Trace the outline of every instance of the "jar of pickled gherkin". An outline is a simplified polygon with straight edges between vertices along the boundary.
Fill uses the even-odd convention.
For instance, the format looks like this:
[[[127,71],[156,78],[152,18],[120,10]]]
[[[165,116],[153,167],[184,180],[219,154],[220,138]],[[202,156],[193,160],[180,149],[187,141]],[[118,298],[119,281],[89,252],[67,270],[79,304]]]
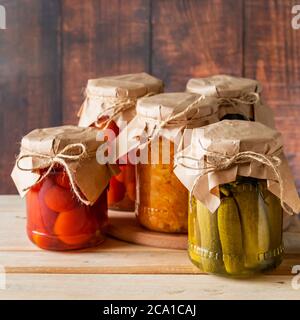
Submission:
[[[91,128],[81,128],[70,126],[63,126],[54,128],[38,129],[31,132],[22,139],[21,150],[14,169],[12,173],[12,177],[21,195],[26,195],[27,215],[27,233],[30,240],[41,248],[51,250],[63,250],[80,249],[97,245],[105,239],[105,230],[108,223],[107,212],[107,189],[109,181],[112,175],[119,172],[112,166],[98,164],[96,160],[96,150],[100,144],[96,139],[98,130]]]
[[[105,131],[104,139],[109,143],[118,135],[120,130],[130,121],[132,120],[136,113],[135,109],[137,99],[146,95],[160,93],[163,89],[163,85],[162,81],[146,73],[139,73],[135,74],[128,74],[117,76],[112,76],[89,80],[86,89],[86,98],[79,112],[80,119],[78,125],[84,127],[93,126]],[[120,174],[111,179],[108,191],[108,207],[111,209],[125,211],[134,211],[136,194],[136,189],[135,166],[131,163],[125,154],[119,161]]]
[[[219,120],[227,119],[248,120],[260,122],[274,129],[274,118],[272,110],[261,101],[261,93],[262,89],[260,84],[257,80],[226,75],[216,75],[211,77],[201,78],[193,78],[188,81],[186,87],[187,91],[218,98],[219,102]]]
[[[217,120],[215,98],[203,99],[200,95],[189,93],[166,93],[140,99],[137,103],[137,115],[120,135],[118,139],[121,155],[133,150],[139,149],[139,161],[137,165],[137,195],[136,212],[137,218],[141,225],[150,230],[161,232],[176,233],[187,233],[188,201],[188,191],[173,173],[174,159],[174,154],[178,147],[184,142],[181,138],[184,128],[202,126]]]
[[[276,268],[281,262],[283,253],[282,234],[282,219],[283,209],[289,213],[300,212],[300,202],[287,161],[283,153],[281,137],[279,133],[257,122],[253,122],[234,120],[225,120],[206,127],[192,130],[191,146],[175,154],[176,166],[174,172],[180,180],[190,190],[190,196],[188,232],[188,250],[191,261],[204,272],[232,276],[244,276]]]

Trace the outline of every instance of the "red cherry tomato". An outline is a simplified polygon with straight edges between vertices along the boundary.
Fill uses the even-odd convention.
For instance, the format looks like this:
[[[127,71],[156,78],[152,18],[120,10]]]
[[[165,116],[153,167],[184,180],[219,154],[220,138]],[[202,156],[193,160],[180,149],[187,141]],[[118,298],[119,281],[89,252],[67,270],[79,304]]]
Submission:
[[[120,182],[113,177],[112,177],[110,181],[110,184],[108,192],[108,204],[109,206],[113,204],[117,203],[123,199],[125,195],[126,189],[123,183]]]

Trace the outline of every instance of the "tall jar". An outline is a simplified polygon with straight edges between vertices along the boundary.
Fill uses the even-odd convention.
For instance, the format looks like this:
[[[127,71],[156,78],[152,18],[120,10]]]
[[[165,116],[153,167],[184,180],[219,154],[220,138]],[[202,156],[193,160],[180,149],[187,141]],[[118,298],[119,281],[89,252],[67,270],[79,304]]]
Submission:
[[[86,98],[79,112],[80,119],[79,126],[85,127],[92,126],[108,132],[103,138],[110,144],[127,123],[132,120],[136,113],[135,109],[137,99],[146,95],[160,93],[163,89],[163,85],[162,81],[146,73],[138,73],[136,74],[128,74],[117,76],[112,76],[89,80],[86,89]],[[119,162],[120,174],[111,179],[108,191],[108,207],[113,210],[128,211],[134,211],[135,207],[136,191],[136,186],[135,165],[130,162],[128,157],[125,155]]]
[[[299,212],[300,204],[298,193],[294,184],[292,175],[282,150],[282,139],[279,133],[260,123],[236,120],[225,120],[192,131],[191,146],[175,154],[176,167],[174,171],[177,176],[190,192],[189,197],[188,250],[191,261],[204,272],[232,276],[246,276],[275,268],[281,263],[283,254],[282,233],[282,226],[283,208],[290,213]]]
[[[27,221],[27,233],[30,240],[40,248],[50,250],[67,250],[80,249],[95,246],[104,241],[106,228],[108,223],[107,210],[107,187],[112,174],[116,173],[115,168],[98,164],[95,157],[96,148],[101,144],[95,140],[98,130],[90,128],[87,129],[69,126],[34,130],[22,139],[21,151],[13,171],[12,176],[19,191],[22,196],[26,195]]]
[[[281,263],[283,254],[282,233],[282,210],[280,200],[268,190],[266,180],[238,177],[236,181],[219,186],[221,204],[213,214],[208,208],[193,196],[189,217],[189,234],[188,238],[189,244],[188,251],[191,261],[204,272],[221,274],[233,276],[243,276],[275,268]]]
[[[189,93],[165,93],[154,96],[139,99],[137,105],[137,115],[128,126],[125,133],[120,135],[118,139],[120,147],[124,146],[126,139],[128,148],[125,147],[121,155],[136,149],[140,150],[140,161],[137,166],[137,195],[136,212],[137,218],[141,225],[150,230],[169,233],[187,233],[188,219],[188,191],[173,173],[174,163],[174,153],[181,144],[181,137],[183,130],[189,126],[201,126],[217,120],[215,99],[209,99],[203,100],[200,95]]]
[[[188,81],[186,87],[186,91],[201,94],[205,96],[216,97],[219,101],[219,108],[218,112],[219,116],[219,120],[229,119],[234,120],[247,120],[260,122],[274,129],[274,116],[272,110],[261,101],[261,94],[262,88],[260,84],[257,80],[247,78],[237,77],[226,75],[214,75],[214,76],[203,78],[193,78]]]

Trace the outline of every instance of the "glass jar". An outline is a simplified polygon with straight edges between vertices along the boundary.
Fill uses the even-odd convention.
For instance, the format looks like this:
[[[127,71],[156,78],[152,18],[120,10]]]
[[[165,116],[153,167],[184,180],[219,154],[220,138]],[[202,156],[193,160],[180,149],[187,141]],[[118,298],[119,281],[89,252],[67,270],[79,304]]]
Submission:
[[[277,267],[281,263],[283,254],[282,235],[282,211],[280,200],[267,189],[266,181],[252,178],[238,178],[237,182],[220,185],[221,204],[216,212],[212,213],[199,201],[193,197],[191,202],[189,218],[189,255],[192,262],[205,272],[233,276],[245,276]]]
[[[107,212],[107,191],[106,189],[92,206],[87,206],[78,201],[71,189],[68,177],[63,168],[56,167],[50,174],[39,183],[30,189],[26,195],[27,213],[27,233],[31,241],[42,249],[53,250],[63,250],[80,249],[97,245],[103,241],[106,227],[108,223]]]
[[[119,166],[120,172],[121,173],[111,178],[108,190],[107,198],[108,200],[108,208],[113,210],[128,211],[134,211],[135,207],[136,193],[136,180],[135,165],[129,163],[127,156],[125,156],[123,162],[126,164],[121,164],[121,160]],[[111,119],[106,127],[106,130],[109,129],[113,131],[116,138],[119,134],[119,128],[116,123]],[[104,116],[99,119],[97,123],[94,124],[94,126],[102,130],[106,122],[109,118],[108,116]],[[110,143],[112,137],[104,132],[104,138]]]
[[[159,160],[158,164],[137,164],[137,202],[136,207],[137,218],[141,225],[151,230],[155,231],[171,233],[186,233],[188,221],[188,191],[179,180],[173,172],[174,156],[174,143],[170,141],[160,137],[158,141],[148,144],[148,155],[155,154],[159,154]],[[163,147],[166,141],[169,142],[170,148],[170,163],[165,164],[162,160],[163,154]]]

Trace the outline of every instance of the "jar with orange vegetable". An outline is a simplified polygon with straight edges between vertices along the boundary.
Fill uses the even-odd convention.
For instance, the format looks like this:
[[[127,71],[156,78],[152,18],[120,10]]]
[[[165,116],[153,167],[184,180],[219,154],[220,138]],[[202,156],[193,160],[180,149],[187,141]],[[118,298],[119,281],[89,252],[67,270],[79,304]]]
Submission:
[[[160,93],[163,89],[163,85],[162,81],[146,73],[138,73],[136,74],[128,74],[117,76],[112,76],[89,80],[86,89],[86,98],[79,112],[80,119],[79,126],[86,127],[91,126],[96,127],[106,131],[104,138],[109,145],[119,133],[125,125],[132,120],[136,112],[135,110],[137,99],[146,95]],[[120,174],[111,179],[108,191],[108,205],[109,209],[125,211],[134,211],[135,207],[136,191],[135,165],[129,161],[126,155],[118,162],[120,170]]]
[[[95,153],[97,148],[96,137],[98,130],[90,128],[86,129],[69,126],[34,130],[23,138],[20,155],[17,160],[12,176],[21,195],[26,195],[27,219],[27,233],[30,240],[42,249],[53,250],[66,250],[79,249],[99,245],[105,238],[105,231],[108,223],[107,212],[107,187],[112,174],[116,173],[114,167],[109,167],[97,164]]]
[[[134,150],[139,150],[139,157],[137,167],[137,196],[136,213],[139,223],[147,229],[159,232],[174,233],[186,233],[188,226],[188,191],[173,173],[174,163],[174,154],[180,145],[180,137],[183,130],[189,126],[201,126],[218,120],[216,102],[214,98],[203,99],[200,95],[189,93],[163,93],[150,97],[146,97],[138,100],[137,107],[137,115],[122,133],[118,137],[119,152],[120,156]],[[128,144],[122,143],[128,138]]]

